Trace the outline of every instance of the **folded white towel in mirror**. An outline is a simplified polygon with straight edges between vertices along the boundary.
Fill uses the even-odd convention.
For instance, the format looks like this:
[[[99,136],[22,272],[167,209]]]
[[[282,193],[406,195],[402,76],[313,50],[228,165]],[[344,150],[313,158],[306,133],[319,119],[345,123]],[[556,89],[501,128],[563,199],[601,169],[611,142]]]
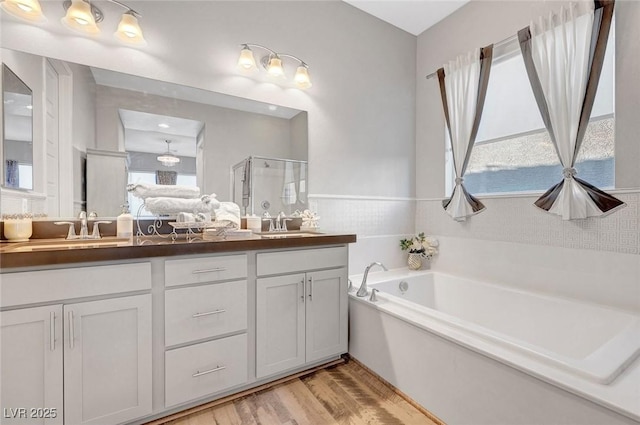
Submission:
[[[200,197],[200,188],[193,186],[169,185],[165,185],[141,183],[127,184],[127,190],[137,197],[143,199],[154,197],[166,197],[175,198],[194,199]]]
[[[198,222],[206,223],[211,221],[212,213],[199,213],[193,214],[195,213],[180,212],[176,217],[176,222],[181,223],[200,223]]]
[[[154,215],[177,215],[190,210],[192,214],[203,213],[210,213],[220,206],[220,202],[216,199],[215,194],[204,195],[199,198],[193,199],[188,199],[165,197],[153,197],[145,199],[145,208]]]
[[[176,222],[181,223],[188,223],[195,222],[195,215],[191,213],[181,212],[177,215],[176,220]]]
[[[229,224],[233,224],[235,228],[241,228],[240,207],[236,204],[232,202],[221,202],[218,208],[214,209],[215,222],[228,222]]]

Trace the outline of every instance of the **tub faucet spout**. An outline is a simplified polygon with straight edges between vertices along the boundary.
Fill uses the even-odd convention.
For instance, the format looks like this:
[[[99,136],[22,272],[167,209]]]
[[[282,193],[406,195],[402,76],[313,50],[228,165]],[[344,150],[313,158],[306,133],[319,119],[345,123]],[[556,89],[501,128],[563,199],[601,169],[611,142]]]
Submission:
[[[381,267],[385,270],[383,271],[388,271],[388,269],[380,262],[374,262],[365,268],[365,270],[362,282],[359,289],[356,294],[356,296],[360,297],[364,297],[368,295],[367,282],[368,273],[372,267],[377,265]]]

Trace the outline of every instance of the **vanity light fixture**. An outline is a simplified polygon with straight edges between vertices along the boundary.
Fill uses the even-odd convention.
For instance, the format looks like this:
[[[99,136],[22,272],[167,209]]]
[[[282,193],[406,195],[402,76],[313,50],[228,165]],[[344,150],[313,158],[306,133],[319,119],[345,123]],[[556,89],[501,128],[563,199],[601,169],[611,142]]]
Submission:
[[[61,19],[61,23],[68,29],[74,31],[92,35],[98,34],[100,31],[96,23],[103,21],[103,15],[100,9],[83,0],[71,0],[63,2],[63,6],[66,10],[66,15]]]
[[[139,14],[130,8],[128,11],[123,14],[117,30],[114,34],[120,41],[130,44],[146,45],[146,40],[145,40],[138,22],[138,18]]]
[[[104,15],[102,11],[88,0],[67,0],[62,4],[66,11],[66,15],[61,21],[64,26],[71,30],[92,35],[98,34],[100,30],[97,24],[104,20]],[[116,0],[107,0],[110,2],[118,5],[126,9],[122,16],[114,36],[121,41],[128,44],[145,45],[146,43],[138,22],[139,13],[120,2]]]
[[[170,149],[170,145],[171,141],[169,140],[164,140],[167,144],[167,152],[166,152],[156,158],[163,165],[168,167],[172,167],[179,163],[180,162],[180,158],[171,153]]]
[[[89,35],[95,35],[100,33],[99,23],[104,20],[104,13],[89,0],[65,0],[62,4],[66,14],[61,20],[62,25],[70,30]],[[116,0],[106,0],[125,9],[114,36],[124,43],[136,45],[147,45],[138,21],[140,14],[126,5]],[[32,22],[37,22],[46,20],[38,0],[0,0],[0,7],[12,16]]]
[[[245,70],[257,69],[255,58],[253,54],[252,47],[262,49],[269,53],[262,57],[260,62],[269,75],[278,78],[285,78],[285,73],[282,58],[288,58],[299,62],[293,81],[299,88],[306,89],[312,86],[307,65],[304,61],[297,57],[289,54],[282,53],[278,53],[264,46],[250,43],[241,44],[242,48],[238,62],[238,67]]]
[[[38,0],[3,0],[0,5],[4,11],[15,17],[32,22],[37,22],[44,21],[45,17],[42,12],[40,4]]]

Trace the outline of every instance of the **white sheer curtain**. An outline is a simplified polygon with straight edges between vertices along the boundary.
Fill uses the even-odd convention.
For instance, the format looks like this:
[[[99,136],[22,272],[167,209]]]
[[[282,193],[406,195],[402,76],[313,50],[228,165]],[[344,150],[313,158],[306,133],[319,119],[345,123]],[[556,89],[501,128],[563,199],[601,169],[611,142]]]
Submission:
[[[536,202],[537,206],[566,220],[600,216],[625,205],[620,201],[576,177],[575,164],[590,116],[604,56],[611,15],[607,18],[602,7],[596,8],[593,2],[582,2],[561,8],[559,13],[538,20],[518,33],[527,71],[539,109],[563,167],[563,181],[552,188]]]
[[[477,49],[465,55],[461,55],[438,70],[443,106],[451,143],[455,176],[455,184],[451,197],[443,202],[444,209],[452,218],[458,221],[464,221],[468,217],[483,211],[485,207],[482,203],[467,192],[463,184],[464,177],[478,129],[485,97],[491,63],[492,45],[482,49]]]

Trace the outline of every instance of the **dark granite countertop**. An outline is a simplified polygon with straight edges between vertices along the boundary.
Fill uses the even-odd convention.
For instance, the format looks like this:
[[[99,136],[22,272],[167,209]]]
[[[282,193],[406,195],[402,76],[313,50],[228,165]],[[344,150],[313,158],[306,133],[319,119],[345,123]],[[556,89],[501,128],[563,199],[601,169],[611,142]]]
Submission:
[[[272,234],[239,239],[227,240],[205,241],[200,238],[188,239],[182,234],[176,240],[155,236],[134,237],[130,239],[120,239],[109,236],[99,240],[66,241],[62,239],[36,239],[26,242],[11,243],[7,242],[0,242],[0,271],[12,271],[8,269],[50,265],[123,260],[184,255],[272,249],[301,248],[350,243],[356,242],[356,234],[330,234],[324,233],[308,234],[303,235],[287,234]]]

